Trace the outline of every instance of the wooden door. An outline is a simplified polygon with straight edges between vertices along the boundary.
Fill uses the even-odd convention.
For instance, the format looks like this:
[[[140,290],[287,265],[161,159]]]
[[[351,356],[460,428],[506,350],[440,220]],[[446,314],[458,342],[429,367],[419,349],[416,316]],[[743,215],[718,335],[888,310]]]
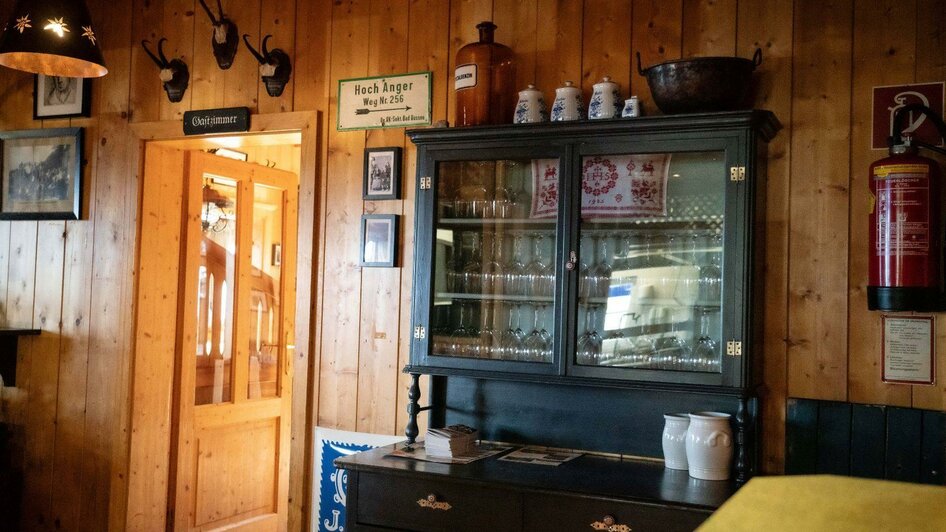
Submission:
[[[249,530],[285,530],[287,525],[289,451],[291,396],[291,343],[294,336],[297,176],[291,173],[192,151],[186,161],[184,243],[178,322],[176,398],[178,404],[172,430],[176,445],[169,499],[170,520],[175,530],[210,530],[224,527]]]

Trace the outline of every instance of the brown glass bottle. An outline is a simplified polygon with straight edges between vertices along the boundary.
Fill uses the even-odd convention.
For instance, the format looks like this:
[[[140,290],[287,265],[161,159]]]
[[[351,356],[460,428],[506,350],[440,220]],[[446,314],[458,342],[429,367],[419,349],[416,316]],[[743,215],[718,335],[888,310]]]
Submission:
[[[494,42],[494,31],[496,27],[492,22],[486,21],[476,25],[479,32],[479,42],[467,44],[457,52],[455,75],[456,112],[455,125],[460,126],[512,123],[517,97],[515,85],[515,57],[513,51],[507,46]]]

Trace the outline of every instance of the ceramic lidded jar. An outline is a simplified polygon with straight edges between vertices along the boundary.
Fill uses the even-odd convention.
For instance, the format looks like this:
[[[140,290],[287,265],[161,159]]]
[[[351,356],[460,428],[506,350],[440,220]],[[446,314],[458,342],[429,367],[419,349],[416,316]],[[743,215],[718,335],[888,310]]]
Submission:
[[[494,42],[494,32],[497,26],[489,21],[484,21],[476,26],[479,31],[479,41],[465,45],[457,51],[455,75],[456,109],[455,125],[460,126],[487,124],[502,124],[510,122],[509,109],[512,109],[516,96],[515,81],[516,73],[515,56],[512,50],[507,46]]]
[[[689,415],[690,422],[686,438],[686,454],[689,467],[689,473],[692,477],[705,480],[725,480],[729,478],[730,472],[730,464],[733,451],[732,430],[730,426],[730,414],[714,412],[701,412]]]
[[[681,413],[676,414],[664,414],[665,421],[665,425],[662,436],[662,444],[665,461],[665,466],[670,469],[687,470],[688,466],[686,447],[686,443],[687,433],[690,422],[689,414]]]
[[[530,84],[527,88],[519,92],[519,97],[514,114],[513,122],[517,124],[524,123],[532,123],[543,122],[547,120],[547,111],[542,92],[537,89],[534,85]]]
[[[581,89],[575,86],[572,81],[565,81],[563,86],[556,89],[556,96],[551,113],[551,121],[570,121],[581,120],[584,116],[584,110]]]
[[[588,119],[601,119],[612,118],[620,116],[623,104],[619,94],[619,85],[606,76],[599,82],[593,85],[593,92],[588,111]]]

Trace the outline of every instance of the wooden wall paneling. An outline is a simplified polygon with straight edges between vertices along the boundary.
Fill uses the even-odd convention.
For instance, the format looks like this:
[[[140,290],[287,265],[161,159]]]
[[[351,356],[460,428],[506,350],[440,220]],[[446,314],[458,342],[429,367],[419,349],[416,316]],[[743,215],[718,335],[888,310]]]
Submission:
[[[159,120],[162,102],[168,99],[159,78],[159,69],[141,46],[141,40],[150,40],[150,49],[156,54],[158,42],[164,35],[163,3],[146,0],[134,0],[134,9],[131,17],[132,25],[131,41],[129,45],[132,50],[130,76],[130,86],[135,88],[129,93],[131,122]],[[102,38],[109,38],[105,34]],[[116,42],[116,46],[122,46]]]
[[[852,408],[851,423],[851,452],[850,473],[854,476],[880,479],[884,478],[885,448],[881,443],[885,442],[886,426],[886,407],[854,404]]]
[[[922,411],[922,429],[920,482],[941,485],[946,484],[946,413],[931,411]]]
[[[330,131],[329,138],[328,178],[326,192],[325,244],[330,253],[325,253],[322,317],[323,322],[320,372],[318,425],[349,430],[356,429],[359,342],[361,271],[359,264],[359,237],[362,208],[362,172],[365,135],[363,131],[345,132]],[[333,101],[337,99],[337,83],[339,79],[363,77],[368,74],[367,54],[370,36],[368,28],[369,2],[349,0],[334,5],[332,42],[331,88]],[[328,117],[333,129],[337,119],[334,108]]]
[[[788,400],[786,424],[786,449],[785,474],[814,474],[817,470],[818,401],[792,398]]]
[[[269,49],[280,48],[288,54],[294,71],[282,94],[277,97],[272,97],[266,92],[265,85],[260,77],[258,89],[259,107],[259,113],[270,113],[287,112],[293,110],[294,87],[295,81],[298,76],[295,71],[296,51],[296,0],[272,0],[262,3],[259,30],[261,38],[269,34],[273,35],[269,43]],[[306,39],[302,42],[307,44],[311,29],[303,22],[301,30]]]
[[[581,0],[537,0],[535,78],[536,87],[543,92],[547,108],[551,109],[555,96],[555,91],[564,81],[570,80],[579,85],[581,77],[581,54],[576,52],[576,43],[581,43],[583,13]]]
[[[232,0],[224,5],[228,15],[237,22],[241,35],[240,51],[235,56],[233,64],[230,69],[224,71],[224,82],[225,86],[224,103],[226,107],[246,106],[250,108],[252,112],[258,111],[259,91],[266,91],[260,86],[259,63],[246,47],[242,39],[242,34],[249,34],[248,40],[259,51],[262,39],[260,32],[260,26],[261,0]],[[271,38],[270,42],[273,48],[277,47]]]
[[[165,45],[165,52],[168,59],[179,58],[187,64],[189,71],[193,68],[195,44],[194,40],[195,0],[165,0],[163,14],[163,35],[168,39]],[[159,116],[161,120],[177,120],[182,119],[184,111],[191,109],[192,87],[189,86],[180,102],[172,103],[166,98],[160,99],[160,107]]]
[[[456,103],[453,88],[454,71],[456,67],[456,55],[458,50],[465,45],[479,40],[476,25],[483,21],[493,20],[493,0],[450,0],[450,28],[449,37],[448,68],[444,74],[447,78],[449,86],[448,97],[448,115],[447,119],[451,125],[456,124]],[[496,42],[504,43],[502,30],[498,28],[495,37]]]
[[[941,81],[946,80],[946,10],[940,0],[917,0],[916,21],[916,44],[915,81],[919,83]],[[937,410],[946,410],[946,356],[937,356],[937,366],[934,386],[912,386],[912,403],[914,407]],[[946,353],[946,325],[940,320],[936,327],[936,350],[940,353]],[[946,168],[946,157],[934,155],[927,150],[923,155],[936,157],[942,168]]]
[[[151,235],[139,241],[137,276],[138,282],[135,333],[135,361],[132,377],[132,401],[136,408],[131,423],[128,489],[127,529],[156,529],[165,528],[168,486],[168,458],[171,446],[169,425],[150,423],[155,419],[170,420],[171,414],[177,323],[167,316],[177,316],[179,273],[180,266],[184,152],[148,145],[145,156],[141,196],[141,235]]]
[[[93,84],[93,111],[97,119],[96,136],[89,140],[96,146],[89,218],[94,227],[91,245],[91,293],[97,295],[92,298],[88,316],[89,340],[85,399],[85,434],[88,448],[97,450],[83,455],[81,479],[84,485],[79,517],[79,530],[119,529],[124,523],[125,494],[127,485],[129,358],[133,302],[129,285],[133,279],[132,275],[137,209],[136,167],[139,145],[128,132],[127,125],[130,115],[130,76],[135,39],[132,20],[135,6],[129,2],[112,3],[107,0],[89,4],[94,18],[102,24],[102,47],[111,73]],[[126,200],[132,198],[130,207]]]
[[[716,0],[707,2],[702,0],[683,0],[682,45],[682,56],[686,58],[705,56],[733,56],[735,49],[735,45],[737,17],[737,0]]]
[[[400,305],[400,267],[394,268],[363,268],[361,279],[361,301],[359,334],[357,414],[356,429],[363,432],[391,434],[397,431],[397,388]],[[371,0],[370,5],[368,60],[368,73],[372,76],[407,72],[408,56],[409,6],[408,0]],[[366,131],[366,147],[403,147],[405,140],[404,129],[376,129]],[[403,215],[402,201],[365,201],[363,208],[365,213]],[[397,250],[399,267],[403,256],[411,251],[401,247]],[[403,159],[400,170],[403,178]]]
[[[36,279],[42,281],[37,283],[33,303],[33,325],[43,332],[33,339],[29,394],[27,402],[24,470],[23,513],[21,521],[24,528],[42,528],[53,522],[49,513],[54,482],[52,469],[56,430],[56,413],[62,331],[61,326],[65,222],[61,221],[40,221],[38,225],[36,251]]]
[[[448,73],[448,65],[450,14],[449,3],[437,0],[412,0],[409,11],[408,34],[408,71],[433,71],[432,98],[432,121],[446,120],[448,92],[452,92],[452,77]],[[402,263],[400,270],[400,314],[398,358],[397,365],[396,416],[394,433],[402,433],[407,423],[407,394],[410,384],[410,376],[399,371],[409,363],[412,325],[413,275],[414,224],[417,162],[417,149],[411,141],[405,141],[402,182],[403,216],[401,221]],[[428,379],[425,375],[422,379],[421,390],[427,390]],[[426,415],[418,421],[423,425]]]
[[[867,214],[871,208],[868,168],[872,162],[887,154],[871,149],[873,86],[913,82],[916,35],[915,1],[886,0],[882,2],[857,2],[854,11],[852,102],[852,117],[850,153],[850,199],[849,228],[850,239],[848,285],[848,347],[849,351],[848,398],[854,402],[909,406],[911,401],[911,386],[884,384],[881,380],[881,313],[868,311],[866,293],[869,254]]]
[[[887,417],[885,478],[889,480],[896,480],[910,482],[918,482],[920,478],[922,419],[922,412],[916,409],[892,407],[887,409]]]
[[[212,43],[213,35],[213,26],[202,6],[198,2],[194,2],[193,33],[193,51],[188,65],[190,70],[190,100],[192,109],[202,109],[219,108],[224,106],[225,85],[224,80],[224,70],[220,69],[213,55]],[[236,55],[249,54],[241,40]],[[206,1],[215,16],[217,16],[217,6],[215,1]],[[240,36],[247,31],[240,23],[246,21],[235,21]],[[225,16],[230,17],[228,7],[231,2],[222,2]]]
[[[793,179],[791,185],[791,220],[789,255],[789,394],[793,396],[838,400],[845,400],[847,395],[847,299],[849,192],[850,161],[844,155],[850,151],[850,107],[852,3],[848,0],[815,1],[801,0],[795,3],[794,20],[792,142],[791,171],[804,178]]]
[[[90,317],[93,258],[93,224],[87,221],[68,221],[65,225],[65,249],[62,297],[62,331],[55,427],[55,446],[52,464],[52,475],[55,480],[52,501],[52,520],[66,530],[79,530],[80,508],[88,486],[83,481],[83,464],[89,449],[98,447],[94,444],[101,436],[97,434],[86,434],[86,397],[89,350]]]
[[[539,33],[537,25],[537,0],[524,0],[517,2],[494,2],[493,20],[497,27],[497,32],[501,32],[503,39],[497,41],[509,46],[515,53],[516,57],[516,73],[515,90],[519,91],[536,82],[536,70],[537,42]],[[511,108],[508,112],[511,119],[515,111]],[[546,91],[546,87],[536,87]],[[547,31],[543,24],[542,31]]]
[[[840,475],[848,475],[851,467],[851,435],[852,405],[848,403],[831,402],[820,404],[818,417],[817,458],[817,469],[819,473],[824,473]]]
[[[633,5],[632,38],[631,52],[640,52],[642,65],[644,69],[655,64],[680,58],[682,54],[682,39],[683,5],[682,0],[665,1],[661,0],[634,0]],[[637,71],[636,57],[632,57],[631,84],[629,95],[637,95],[644,115],[661,114],[655,104],[646,80]],[[749,4],[753,2],[742,2]]]
[[[333,13],[332,4],[327,2],[318,2],[296,1],[296,35],[305,35],[305,40],[297,39],[293,64],[294,91],[293,96],[293,109],[297,111],[310,110],[318,110],[327,111],[329,106],[329,70],[331,63],[331,43],[333,31]],[[326,160],[326,154],[323,150],[321,160]],[[321,138],[325,139],[326,128]],[[323,142],[322,149],[326,147]]]
[[[0,302],[6,303],[7,294],[8,272],[10,253],[11,222],[0,222]],[[0,304],[0,323],[7,323],[7,312],[5,304]],[[4,404],[0,403],[0,409],[5,408]],[[0,413],[4,412],[0,410]]]
[[[738,5],[737,54],[748,58],[758,46],[763,49],[763,64],[756,70],[753,99],[755,107],[772,111],[785,127],[768,146],[765,234],[766,242],[764,299],[765,317],[763,341],[764,394],[762,404],[764,422],[762,468],[765,473],[780,473],[784,463],[785,417],[788,373],[787,356],[789,236],[790,218],[789,206],[792,105],[791,85],[792,75],[792,38],[793,2],[789,0],[741,0]]]
[[[581,55],[582,77],[580,83],[587,112],[594,84],[606,76],[620,85],[620,94],[625,94],[630,85],[632,30],[632,8],[630,0],[585,0],[584,5],[584,12],[582,23]]]

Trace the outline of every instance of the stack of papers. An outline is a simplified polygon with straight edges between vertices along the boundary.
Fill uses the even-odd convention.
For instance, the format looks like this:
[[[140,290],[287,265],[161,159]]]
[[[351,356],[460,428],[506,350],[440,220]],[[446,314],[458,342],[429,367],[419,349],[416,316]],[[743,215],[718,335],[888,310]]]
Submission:
[[[474,450],[474,444],[478,436],[476,429],[463,425],[453,425],[445,428],[429,428],[426,433],[425,446],[427,455],[432,457],[449,458],[471,454]]]

